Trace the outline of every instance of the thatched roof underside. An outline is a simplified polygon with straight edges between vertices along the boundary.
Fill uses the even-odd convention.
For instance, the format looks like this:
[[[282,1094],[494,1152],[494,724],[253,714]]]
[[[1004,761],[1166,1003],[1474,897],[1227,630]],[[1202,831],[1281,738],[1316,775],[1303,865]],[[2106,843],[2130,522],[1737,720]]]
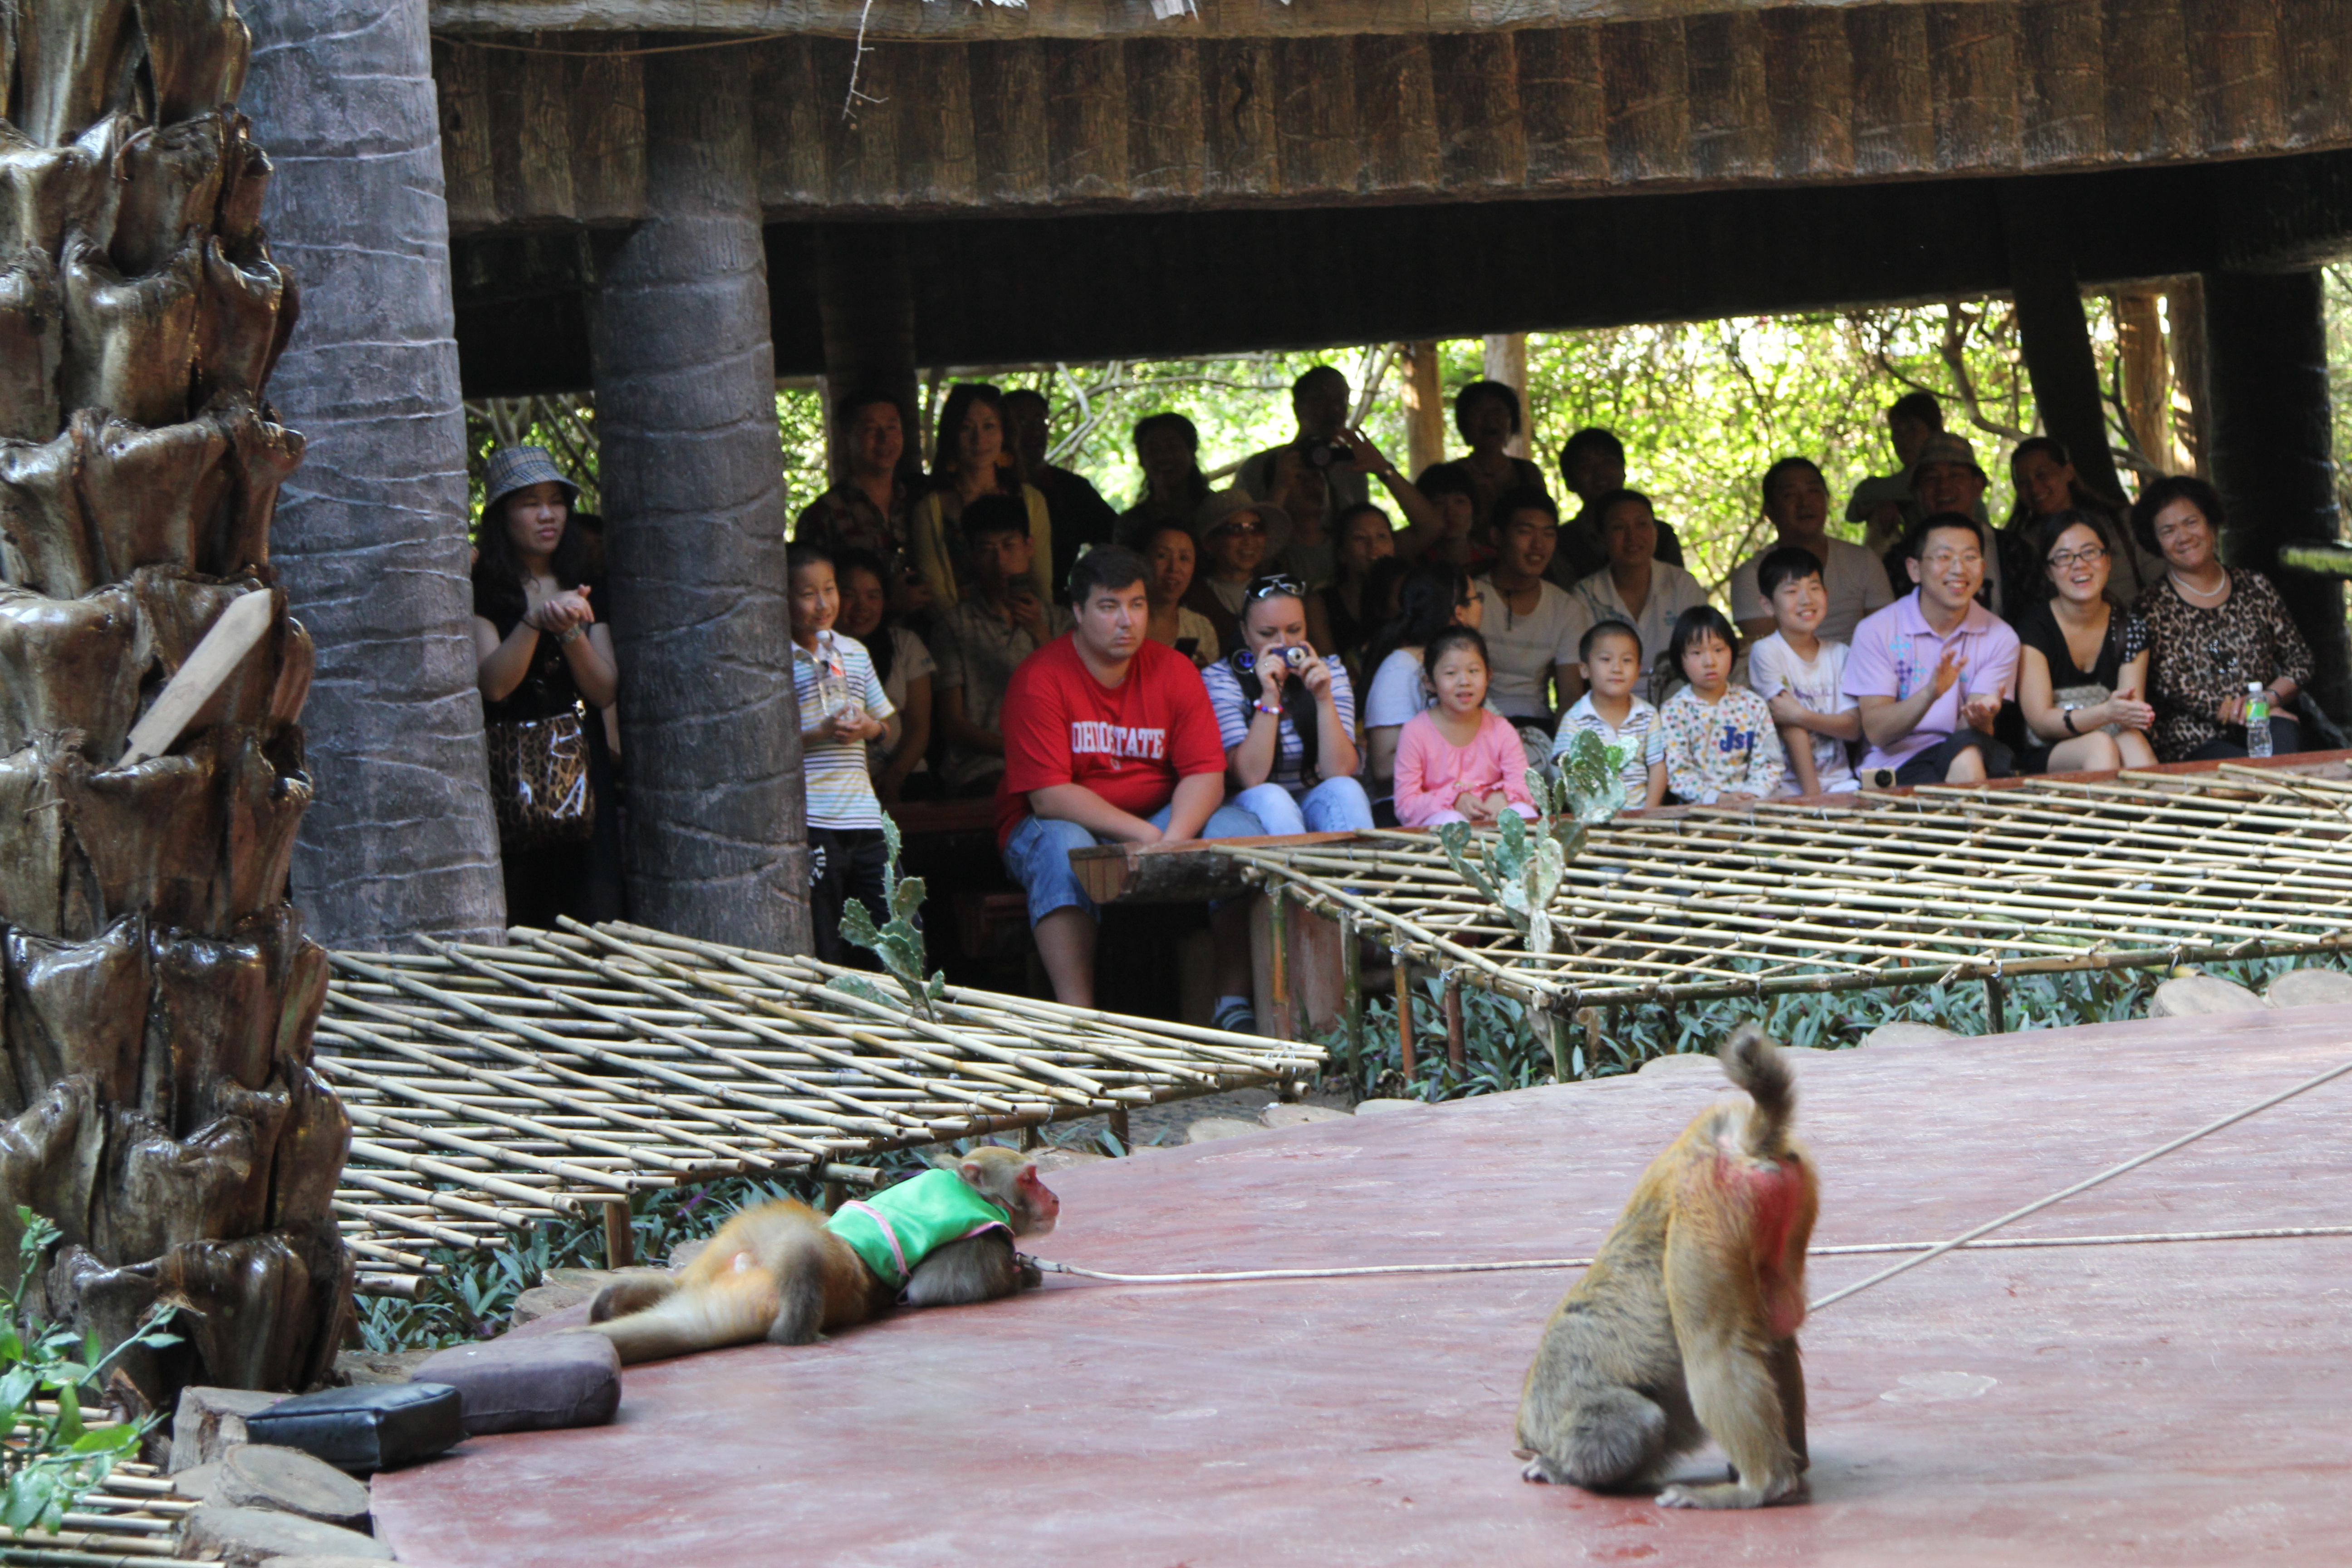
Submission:
[[[870,42],[857,70],[857,112],[845,116],[855,41],[814,31],[741,46],[754,52],[761,203],[769,218],[1342,205],[2087,170],[2352,147],[2352,38],[2337,0],[2032,0],[2025,4],[1800,5],[1562,24],[1555,11],[1511,11],[1500,26],[1371,18],[1360,31],[1230,37],[1181,22],[1119,36],[1045,37],[1018,12],[960,3],[920,7],[941,26],[918,40]],[[436,9],[436,66],[453,231],[628,224],[646,209],[641,48],[671,37],[618,31],[488,34],[505,0]],[[633,11],[608,4],[594,9],[605,27]],[[748,9],[700,6],[706,18]]]

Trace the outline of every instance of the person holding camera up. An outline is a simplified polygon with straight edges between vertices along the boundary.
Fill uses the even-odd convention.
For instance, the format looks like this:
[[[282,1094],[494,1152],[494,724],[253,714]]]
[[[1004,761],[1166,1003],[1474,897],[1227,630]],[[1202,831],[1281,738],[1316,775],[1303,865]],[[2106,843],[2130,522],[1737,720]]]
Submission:
[[[1283,502],[1285,473],[1277,471],[1283,455],[1292,452],[1325,475],[1327,520],[1340,507],[1369,500],[1368,474],[1355,464],[1346,438],[1352,393],[1346,376],[1335,367],[1319,363],[1300,375],[1292,385],[1291,397],[1298,432],[1291,442],[1256,453],[1243,462],[1235,475],[1236,485],[1256,500]]]
[[[1354,692],[1341,659],[1321,657],[1308,645],[1306,586],[1292,575],[1267,575],[1248,583],[1240,619],[1244,647],[1202,672],[1225,751],[1231,803],[1255,816],[1270,834],[1368,830],[1374,825],[1370,798],[1358,777]]]

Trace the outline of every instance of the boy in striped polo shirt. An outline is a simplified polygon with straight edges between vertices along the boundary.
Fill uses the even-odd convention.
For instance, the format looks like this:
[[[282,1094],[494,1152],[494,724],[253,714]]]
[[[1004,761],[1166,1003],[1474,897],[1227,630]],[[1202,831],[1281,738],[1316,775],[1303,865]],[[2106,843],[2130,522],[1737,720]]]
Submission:
[[[810,905],[817,955],[827,962],[873,966],[872,959],[850,948],[839,934],[840,917],[847,897],[858,898],[879,927],[888,917],[883,896],[887,852],[880,805],[871,785],[865,742],[882,735],[894,710],[861,643],[833,630],[841,604],[832,557],[815,545],[793,544],[787,549],[793,678],[799,707],[811,871]]]

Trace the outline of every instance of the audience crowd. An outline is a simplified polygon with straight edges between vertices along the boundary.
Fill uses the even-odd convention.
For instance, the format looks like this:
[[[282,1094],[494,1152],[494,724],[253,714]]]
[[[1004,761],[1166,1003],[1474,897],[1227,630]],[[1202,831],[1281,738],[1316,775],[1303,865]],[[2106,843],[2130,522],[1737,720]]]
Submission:
[[[1062,1002],[1092,1002],[1095,910],[1067,858],[1082,846],[1470,822],[1531,811],[1528,781],[1586,731],[1618,749],[1628,806],[1725,802],[2260,753],[2304,744],[2297,703],[2313,656],[2263,574],[2221,563],[2221,498],[2193,477],[2154,479],[2130,506],[2088,490],[2060,442],[2028,439],[2009,462],[2014,505],[1997,529],[1984,505],[1990,479],[1929,395],[1906,395],[1886,413],[1898,471],[1861,484],[1843,510],[1860,542],[1829,534],[1833,497],[1817,463],[1791,455],[1763,474],[1759,503],[1772,537],[1731,574],[1718,609],[1608,430],[1580,429],[1558,453],[1558,482],[1509,449],[1525,419],[1517,395],[1493,381],[1465,386],[1453,407],[1465,452],[1409,479],[1353,425],[1345,375],[1319,365],[1292,387],[1297,436],[1209,478],[1191,420],[1156,413],[1133,429],[1142,493],[1121,513],[1083,476],[1048,463],[1045,398],[966,383],[947,397],[927,475],[908,465],[906,411],[879,393],[838,406],[845,472],[793,525],[790,593],[820,944],[834,957],[845,899],[881,908],[881,810],[908,800],[992,797],[1005,870],[1023,888],[1045,968]],[[482,690],[494,713],[533,717],[570,704],[607,705],[617,679],[570,485],[532,448],[496,458],[475,583]],[[1215,910],[1220,1025],[1249,1028],[1247,922],[1239,908]],[[570,885],[516,897],[517,910],[568,899]]]

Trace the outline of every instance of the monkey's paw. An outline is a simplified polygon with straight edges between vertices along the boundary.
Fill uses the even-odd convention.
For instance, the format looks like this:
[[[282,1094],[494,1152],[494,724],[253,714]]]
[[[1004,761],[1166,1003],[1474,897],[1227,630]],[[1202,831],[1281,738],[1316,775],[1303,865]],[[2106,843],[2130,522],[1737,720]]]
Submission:
[[[1557,1473],[1550,1460],[1530,1450],[1516,1449],[1513,1457],[1528,1460],[1522,1471],[1522,1481],[1538,1484],[1568,1484],[1566,1476]]]

